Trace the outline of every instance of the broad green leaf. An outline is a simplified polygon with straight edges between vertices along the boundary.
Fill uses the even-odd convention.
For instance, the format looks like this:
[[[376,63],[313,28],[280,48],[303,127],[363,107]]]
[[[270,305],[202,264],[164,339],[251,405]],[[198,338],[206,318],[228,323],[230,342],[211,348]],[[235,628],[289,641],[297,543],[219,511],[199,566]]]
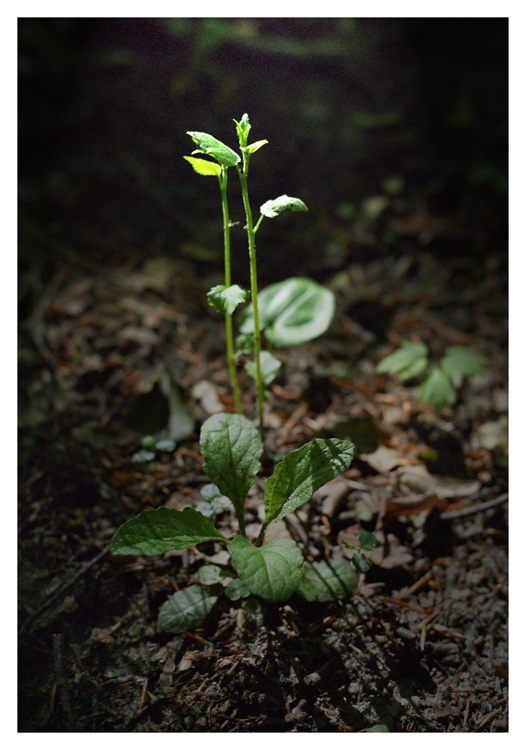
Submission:
[[[254,483],[256,475],[260,468],[260,458],[263,452],[263,445],[255,425],[240,414],[219,413],[211,416],[202,426],[200,441],[202,453],[205,459],[204,470],[223,495],[227,496],[233,502],[238,518],[243,516],[246,497],[249,490]]]
[[[248,597],[251,593],[250,591],[240,578],[235,578],[229,582],[225,589],[225,593],[229,599],[233,601],[237,601],[242,598]]]
[[[188,156],[182,157],[187,160],[198,174],[206,176],[221,176],[221,166],[217,163],[206,160]]]
[[[379,542],[375,535],[371,532],[366,531],[358,534],[358,538],[361,548],[367,550],[371,550],[379,546]]]
[[[442,370],[448,375],[452,382],[456,387],[460,387],[464,378],[483,374],[485,369],[489,364],[488,360],[467,347],[459,346],[451,346],[446,349],[445,355],[440,362]]]
[[[266,337],[276,346],[298,345],[314,339],[323,334],[329,327],[334,316],[335,306],[335,298],[333,292],[311,279],[303,277],[293,277],[265,288],[258,296],[258,310],[261,330],[265,330]],[[240,330],[242,334],[249,334],[254,332],[253,306],[251,305],[242,312],[240,319]]]
[[[237,285],[232,285],[228,287],[221,285],[215,285],[207,294],[209,304],[215,308],[217,312],[224,314],[232,315],[239,305],[247,301],[250,297],[250,292]]]
[[[263,350],[260,354],[260,363],[263,383],[265,386],[269,385],[273,382],[282,366],[282,362],[269,352]],[[256,379],[256,365],[255,361],[246,362],[245,369],[252,378]]]
[[[208,134],[196,131],[187,131],[187,133],[194,141],[198,145],[198,149],[192,153],[202,153],[210,155],[216,159],[220,164],[226,167],[234,166],[239,163],[241,159],[239,155],[223,143],[212,136]]]
[[[193,585],[187,588],[177,591],[170,597],[160,609],[158,617],[158,626],[160,630],[175,633],[193,630],[201,625],[212,609],[218,598],[217,596],[209,594],[206,589],[198,585]]]
[[[187,507],[180,511],[175,509],[161,508],[154,510],[145,510],[136,517],[127,521],[118,529],[111,542],[110,551],[112,555],[144,555],[149,556],[158,555],[176,549],[183,549],[203,542],[215,540],[223,542],[228,540],[216,529],[212,521],[191,507]]]
[[[308,211],[306,204],[300,199],[281,194],[278,198],[267,201],[260,207],[260,213],[269,218],[275,218],[284,210],[289,209],[292,211]]]
[[[302,569],[302,578],[296,592],[308,601],[325,602],[348,597],[356,588],[358,581],[358,574],[351,564],[344,560],[337,560],[309,563],[305,563]]]
[[[232,564],[242,581],[252,594],[268,601],[283,601],[289,598],[297,587],[302,577],[301,570],[303,559],[301,551],[294,541],[285,539],[273,539],[267,544],[260,548],[252,546],[246,538],[238,535],[229,543],[228,547],[232,560]]]
[[[448,403],[451,404],[456,401],[456,391],[447,375],[439,368],[434,368],[428,376],[423,380],[419,386],[419,391],[421,400],[432,404],[435,409],[440,412]]]
[[[197,577],[200,584],[204,586],[211,586],[219,582],[226,575],[221,568],[215,565],[211,564],[201,566],[197,572]]]
[[[268,140],[260,140],[244,147],[243,148],[244,151],[250,154],[254,153],[255,152],[268,143]]]
[[[397,373],[401,380],[408,380],[420,374],[426,367],[428,363],[428,347],[423,343],[418,343],[403,341],[400,348],[380,361],[376,368],[379,373]]]
[[[265,524],[277,521],[292,512],[311,498],[314,492],[349,467],[353,457],[355,447],[351,442],[334,438],[329,439],[317,439],[288,454],[277,466],[273,474],[267,481],[264,494],[265,514]]]

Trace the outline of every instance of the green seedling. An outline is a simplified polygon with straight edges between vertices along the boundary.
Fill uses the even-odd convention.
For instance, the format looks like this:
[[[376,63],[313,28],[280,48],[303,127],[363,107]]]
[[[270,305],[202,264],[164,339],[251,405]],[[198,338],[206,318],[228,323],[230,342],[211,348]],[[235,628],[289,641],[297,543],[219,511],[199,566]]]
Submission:
[[[262,351],[262,331],[266,328],[266,338],[274,346],[286,346],[302,343],[323,334],[332,321],[334,313],[334,294],[309,279],[291,279],[269,287],[259,295],[257,269],[255,236],[264,218],[274,219],[286,210],[306,212],[308,208],[302,200],[286,195],[267,201],[260,206],[260,215],[255,225],[248,192],[248,175],[251,156],[269,141],[259,140],[249,144],[248,138],[251,127],[248,116],[244,114],[240,121],[235,121],[241,156],[211,135],[195,131],[187,131],[197,147],[193,153],[211,157],[215,161],[189,156],[185,157],[197,173],[206,176],[213,175],[218,176],[222,198],[225,258],[225,283],[214,287],[208,294],[209,303],[219,312],[225,315],[228,363],[233,387],[237,412],[242,413],[235,364],[235,355],[233,346],[232,315],[239,305],[251,300],[250,308],[242,318],[241,336],[236,340],[240,353],[253,356],[253,362],[247,363],[247,371],[256,380],[256,403],[260,426],[263,427],[263,408],[265,389],[277,375],[281,363],[272,353]],[[251,292],[231,283],[230,238],[230,223],[226,191],[227,185],[227,169],[235,166],[240,181],[248,241]]]
[[[357,551],[351,556],[351,563],[358,573],[365,573],[370,569],[371,565],[369,560],[364,553],[371,551],[380,544],[374,534],[370,532],[361,532],[358,536],[359,547],[357,547],[344,541],[342,543],[346,548]]]
[[[469,348],[461,346],[451,346],[446,349],[444,355],[438,364],[430,366],[427,344],[404,341],[397,350],[380,361],[377,366],[377,372],[382,373],[396,374],[403,382],[424,375],[419,384],[419,392],[421,400],[430,403],[439,412],[448,404],[454,404],[457,399],[457,393],[465,379],[477,375],[482,375],[489,363],[487,359],[479,355]]]
[[[356,567],[345,560],[323,561],[310,564],[304,560],[302,551],[292,539],[272,539],[264,545],[264,536],[269,526],[293,512],[310,500],[314,492],[350,466],[354,453],[354,445],[349,441],[337,439],[317,439],[286,455],[266,482],[264,492],[264,517],[258,537],[252,543],[246,535],[245,524],[246,499],[260,469],[263,444],[255,425],[240,414],[214,414],[202,426],[200,440],[204,469],[211,481],[202,495],[210,502],[223,502],[217,509],[220,513],[226,509],[225,498],[233,505],[240,532],[228,539],[212,521],[213,511],[204,513],[195,508],[145,510],[122,525],[113,538],[110,551],[114,555],[153,556],[210,542],[222,544],[230,553],[230,564],[223,566],[204,565],[199,569],[196,583],[175,593],[161,608],[158,619],[159,629],[171,632],[191,630],[202,624],[222,594],[234,601],[254,597],[271,602],[283,602],[296,593],[309,601],[321,602],[348,597],[357,585],[358,577]]]

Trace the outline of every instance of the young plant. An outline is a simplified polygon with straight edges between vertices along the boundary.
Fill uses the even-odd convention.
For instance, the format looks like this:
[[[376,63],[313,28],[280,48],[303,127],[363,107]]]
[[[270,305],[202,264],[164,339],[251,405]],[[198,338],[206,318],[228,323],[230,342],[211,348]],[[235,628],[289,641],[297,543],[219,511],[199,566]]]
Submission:
[[[251,127],[248,117],[245,113],[239,122],[235,120],[241,156],[207,133],[188,131],[198,148],[193,152],[213,157],[218,163],[194,157],[185,157],[200,175],[217,174],[222,192],[225,245],[225,284],[213,288],[208,294],[209,302],[220,312],[225,313],[227,324],[227,349],[233,385],[235,380],[235,359],[232,344],[231,316],[237,306],[251,297],[251,306],[243,318],[242,336],[236,341],[242,353],[253,355],[253,362],[248,363],[247,370],[256,382],[256,401],[260,427],[263,426],[264,387],[275,378],[280,366],[279,360],[270,353],[262,351],[261,332],[267,326],[267,339],[275,345],[280,346],[303,343],[324,333],[332,321],[334,313],[334,294],[308,278],[291,279],[272,286],[259,295],[258,286],[255,236],[264,218],[276,218],[283,210],[308,211],[307,205],[298,198],[282,195],[261,205],[259,217],[255,225],[248,193],[248,175],[251,156],[269,141],[264,139],[248,144],[248,138]],[[230,225],[226,195],[226,170],[231,166],[235,166],[240,180],[248,240],[251,293],[238,286],[230,286]]]
[[[225,546],[230,554],[231,564],[224,567],[204,565],[197,574],[199,583],[175,592],[161,608],[158,623],[160,629],[175,632],[194,629],[202,623],[222,593],[234,601],[251,596],[272,602],[283,602],[296,593],[311,602],[342,598],[353,592],[358,580],[358,574],[354,566],[344,560],[307,563],[295,541],[288,539],[274,539],[263,545],[265,533],[269,526],[295,511],[312,497],[314,492],[350,466],[354,453],[354,445],[348,441],[337,439],[317,439],[286,455],[266,482],[264,492],[264,517],[259,535],[253,544],[247,537],[245,527],[245,509],[246,499],[260,469],[263,444],[255,425],[240,414],[221,413],[213,415],[202,425],[200,441],[205,471],[214,486],[206,485],[208,500],[228,499],[233,504],[240,532],[229,540],[213,523],[210,514],[188,506],[181,510],[163,508],[142,511],[138,516],[124,523],[112,538],[111,551],[112,555],[157,555],[209,542],[216,542]]]
[[[404,341],[397,350],[380,361],[376,368],[379,373],[397,374],[402,381],[408,381],[421,375],[428,370],[419,385],[419,392],[421,400],[430,403],[439,412],[448,404],[453,404],[457,399],[457,392],[465,378],[483,374],[485,368],[489,363],[487,359],[477,354],[467,347],[459,346],[449,346],[438,364],[429,368],[428,348],[426,344]]]

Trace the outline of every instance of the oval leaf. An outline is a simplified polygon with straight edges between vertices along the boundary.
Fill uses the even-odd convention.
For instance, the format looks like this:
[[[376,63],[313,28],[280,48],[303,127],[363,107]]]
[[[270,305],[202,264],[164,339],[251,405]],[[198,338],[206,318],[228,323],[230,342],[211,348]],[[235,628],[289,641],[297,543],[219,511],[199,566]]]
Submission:
[[[187,160],[198,174],[206,176],[221,176],[221,166],[217,163],[193,157],[185,156],[183,158]]]
[[[346,560],[324,561],[311,563],[305,563],[302,570],[302,578],[296,592],[308,601],[325,602],[345,598],[353,592],[358,582],[358,573]]]
[[[266,483],[264,496],[265,508],[265,525],[279,520],[309,500],[315,491],[334,478],[341,472],[348,468],[353,458],[355,447],[351,442],[334,438],[325,440],[317,439],[288,454],[282,462],[278,464],[273,474]]]
[[[158,626],[160,630],[175,633],[192,630],[200,626],[212,609],[219,597],[210,594],[203,588],[197,585],[193,585],[187,588],[177,591],[170,597],[160,609],[158,617]]]
[[[301,344],[314,339],[323,334],[329,327],[334,317],[335,301],[333,292],[311,279],[303,277],[294,277],[267,287],[258,295],[258,309],[261,329],[265,329],[265,336],[276,346],[287,346]],[[251,304],[242,314],[240,324],[240,333],[249,334],[254,332],[253,307]]]
[[[267,201],[260,208],[260,213],[269,218],[274,218],[280,214],[284,210],[289,209],[292,211],[308,211],[306,204],[300,199],[281,194],[278,198]]]
[[[198,149],[194,152],[208,154],[212,156],[222,165],[227,167],[234,166],[239,163],[241,159],[239,155],[220,141],[208,134],[196,131],[187,131],[187,133],[194,141],[198,145]]]
[[[193,508],[187,507],[180,511],[175,509],[161,508],[154,510],[145,510],[136,517],[127,521],[118,529],[111,542],[110,551],[112,555],[144,555],[148,556],[157,555],[176,549],[183,549],[207,541],[215,540],[226,542],[226,538],[216,529],[212,521]]]
[[[202,453],[205,459],[204,470],[223,495],[229,498],[234,505],[238,518],[242,517],[247,494],[254,482],[261,465],[259,460],[263,452],[263,445],[255,425],[240,414],[219,413],[211,416],[202,426],[200,441]]]
[[[260,354],[260,362],[263,384],[266,386],[271,384],[275,379],[282,366],[282,362],[269,352],[263,350]],[[245,368],[248,374],[255,379],[257,376],[256,364],[254,360],[246,363]]]
[[[303,562],[303,557],[301,551],[294,541],[285,539],[274,539],[264,546],[260,548],[253,547],[244,536],[235,536],[228,546],[232,559],[232,564],[238,574],[240,579],[251,593],[268,601],[283,601],[289,598],[296,589],[302,579],[301,568]]]

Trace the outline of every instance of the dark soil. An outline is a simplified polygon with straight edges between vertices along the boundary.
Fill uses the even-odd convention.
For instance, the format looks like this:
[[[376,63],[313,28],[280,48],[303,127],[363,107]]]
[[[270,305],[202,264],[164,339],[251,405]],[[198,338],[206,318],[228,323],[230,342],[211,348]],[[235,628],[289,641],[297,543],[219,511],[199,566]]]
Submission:
[[[507,24],[459,19],[397,23],[388,20],[252,19],[191,21],[27,19],[20,22],[20,183],[19,660],[19,732],[355,732],[381,725],[394,732],[508,732],[507,238],[506,153]],[[255,140],[269,138],[251,174],[254,206],[283,192],[305,199],[310,211],[263,223],[258,235],[261,286],[295,275],[310,276],[334,289],[338,308],[329,332],[309,344],[276,352],[284,365],[265,406],[267,454],[283,454],[318,436],[348,437],[358,448],[350,469],[324,488],[288,523],[275,524],[277,535],[294,537],[310,561],[350,554],[346,546],[362,530],[374,531],[381,542],[352,599],[311,605],[298,597],[253,609],[220,599],[202,628],[179,634],[162,633],[155,625],[159,608],[173,591],[195,581],[199,564],[221,553],[212,543],[155,558],[113,558],[107,548],[119,525],[145,508],[180,507],[200,499],[199,489],[207,482],[199,446],[199,427],[215,409],[233,411],[220,318],[207,303],[206,291],[222,277],[220,208],[217,185],[193,174],[181,157],[191,150],[185,130],[205,130],[234,146],[233,122],[249,111]],[[437,362],[449,345],[467,345],[490,361],[484,375],[473,376],[440,414],[419,399],[417,384],[376,373],[378,361],[405,339],[425,342]],[[137,418],[157,427],[166,423],[167,402],[153,384],[165,378],[192,423],[173,449],[138,462]],[[270,457],[247,503],[247,533],[257,536],[263,481],[273,468]],[[241,225],[233,230],[235,280],[247,284],[246,243]],[[253,384],[239,365],[245,414],[254,417]],[[217,519],[224,534],[236,533],[228,511]],[[231,219],[239,222],[236,187],[232,178]],[[450,43],[447,58],[434,56],[446,37]],[[388,59],[390,76],[377,75]]]

